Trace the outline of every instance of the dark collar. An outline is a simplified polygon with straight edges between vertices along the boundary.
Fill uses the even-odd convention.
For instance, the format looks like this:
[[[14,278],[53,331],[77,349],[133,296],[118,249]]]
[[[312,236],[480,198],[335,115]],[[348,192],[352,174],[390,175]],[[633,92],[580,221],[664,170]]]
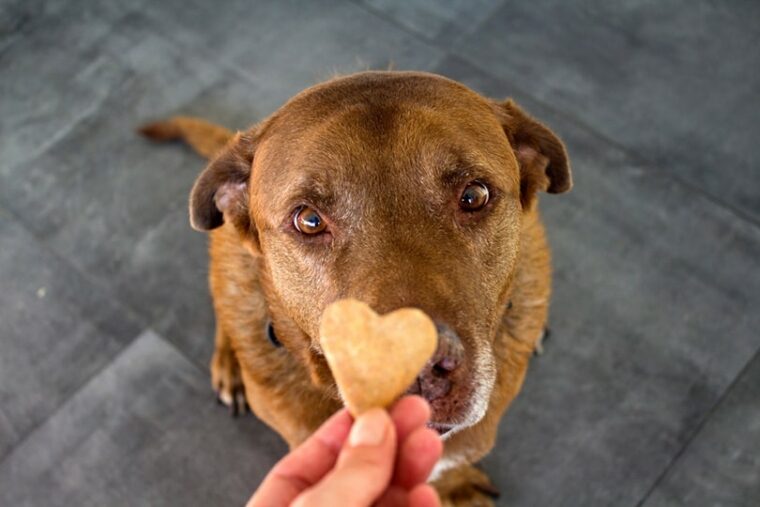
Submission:
[[[279,340],[275,332],[271,319],[266,325],[266,335],[268,339],[273,346],[277,348],[282,347],[282,343]]]

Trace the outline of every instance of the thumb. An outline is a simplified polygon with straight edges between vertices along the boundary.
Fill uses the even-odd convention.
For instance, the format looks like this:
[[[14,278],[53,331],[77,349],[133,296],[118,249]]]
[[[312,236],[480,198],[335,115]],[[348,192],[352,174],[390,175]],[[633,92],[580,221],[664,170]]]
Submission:
[[[341,452],[336,466],[322,481],[299,496],[292,505],[297,506],[333,506],[338,504],[350,507],[367,507],[379,498],[388,486],[391,478],[396,451],[396,435],[394,426],[387,412],[381,409],[373,409],[358,417],[352,428],[347,441]]]

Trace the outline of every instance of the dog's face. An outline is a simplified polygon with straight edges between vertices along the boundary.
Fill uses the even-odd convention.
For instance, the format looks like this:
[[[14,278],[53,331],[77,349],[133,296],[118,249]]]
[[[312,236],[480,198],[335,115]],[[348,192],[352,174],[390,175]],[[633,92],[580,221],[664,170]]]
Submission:
[[[509,296],[510,286],[518,255],[522,213],[531,206],[536,190],[565,191],[571,184],[564,149],[557,138],[510,103],[496,104],[449,80],[432,75],[405,73],[367,73],[331,81],[302,93],[250,133],[237,137],[203,174],[194,188],[191,209],[194,225],[207,230],[225,220],[234,223],[254,255],[261,255],[263,284],[278,336],[285,345],[307,365],[315,383],[330,387],[333,382],[320,351],[318,330],[322,310],[332,301],[349,296],[363,301],[382,314],[405,305],[421,308],[433,318],[439,329],[439,349],[410,390],[430,400],[435,427],[442,433],[475,424],[486,411],[496,375],[493,346]]]

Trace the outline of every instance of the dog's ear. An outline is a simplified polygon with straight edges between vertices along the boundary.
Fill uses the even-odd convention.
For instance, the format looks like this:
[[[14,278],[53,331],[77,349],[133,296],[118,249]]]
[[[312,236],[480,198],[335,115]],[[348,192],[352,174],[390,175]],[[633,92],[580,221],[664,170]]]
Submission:
[[[217,228],[225,222],[233,223],[240,233],[253,232],[248,207],[248,189],[255,146],[254,135],[250,133],[237,133],[209,164],[196,180],[190,195],[190,223],[196,230],[207,231]]]
[[[524,210],[530,207],[538,190],[543,190],[550,193],[564,193],[572,188],[572,176],[568,156],[563,143],[551,130],[528,115],[511,100],[496,104],[497,113],[520,166],[521,192],[521,200]]]

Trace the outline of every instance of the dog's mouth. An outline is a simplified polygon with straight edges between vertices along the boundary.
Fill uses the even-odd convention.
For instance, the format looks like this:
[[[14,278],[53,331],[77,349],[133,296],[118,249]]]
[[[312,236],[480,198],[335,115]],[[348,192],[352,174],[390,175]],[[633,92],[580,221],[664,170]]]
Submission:
[[[406,394],[418,395],[426,399],[431,408],[431,420],[428,426],[436,431],[442,436],[448,436],[454,431],[470,425],[479,419],[480,415],[475,414],[476,399],[479,395],[475,381],[479,374],[478,364],[474,364],[458,336],[445,326],[439,326],[439,344],[436,352],[419,373],[413,384],[407,389]]]
[[[455,375],[451,374],[432,378],[427,377],[430,373],[423,371],[414,384],[407,390],[407,394],[421,395],[429,404],[431,409],[431,419],[427,426],[435,430],[442,436],[448,435],[453,430],[466,426],[472,417],[473,399],[475,394],[472,383],[464,371]]]
[[[439,423],[431,421],[427,423],[427,427],[436,431],[441,436],[447,435],[450,431],[454,429],[456,425],[447,423]]]
[[[429,403],[431,410],[431,418],[427,426],[446,438],[459,431],[475,424],[485,415],[495,379],[491,350],[466,350],[458,335],[448,326],[438,324],[438,347],[433,356],[425,365],[405,393],[422,397]],[[323,356],[318,344],[314,344],[312,351],[318,355]],[[335,397],[339,396],[335,385]]]

